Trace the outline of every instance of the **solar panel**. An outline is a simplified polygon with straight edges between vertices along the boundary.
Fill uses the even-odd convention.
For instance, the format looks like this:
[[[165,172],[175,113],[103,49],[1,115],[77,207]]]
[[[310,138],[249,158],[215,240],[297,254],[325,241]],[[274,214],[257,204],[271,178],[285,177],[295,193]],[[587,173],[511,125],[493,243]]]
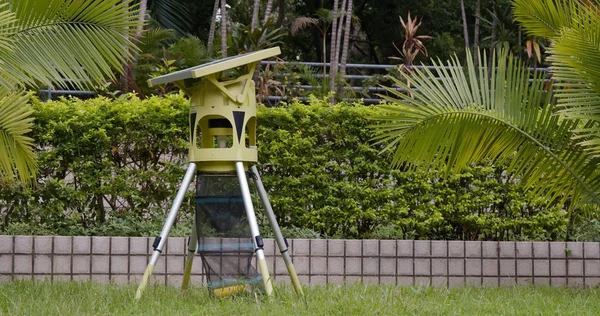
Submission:
[[[224,58],[193,67],[181,70],[165,75],[150,79],[148,81],[149,86],[153,86],[187,79],[194,78],[198,78],[202,77],[229,69],[235,68],[241,66],[275,56],[280,54],[281,52],[279,47],[270,48],[262,50],[234,56]]]

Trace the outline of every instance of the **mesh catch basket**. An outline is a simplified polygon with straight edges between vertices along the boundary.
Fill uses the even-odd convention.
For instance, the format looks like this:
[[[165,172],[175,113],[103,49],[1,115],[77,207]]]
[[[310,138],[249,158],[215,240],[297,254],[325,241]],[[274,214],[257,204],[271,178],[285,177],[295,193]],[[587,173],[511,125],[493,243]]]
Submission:
[[[203,173],[197,175],[195,203],[196,209],[196,223],[198,235],[198,252],[201,256],[209,290],[216,296],[227,296],[245,292],[262,291],[262,278],[253,265],[254,247],[249,227],[240,187],[236,173]]]

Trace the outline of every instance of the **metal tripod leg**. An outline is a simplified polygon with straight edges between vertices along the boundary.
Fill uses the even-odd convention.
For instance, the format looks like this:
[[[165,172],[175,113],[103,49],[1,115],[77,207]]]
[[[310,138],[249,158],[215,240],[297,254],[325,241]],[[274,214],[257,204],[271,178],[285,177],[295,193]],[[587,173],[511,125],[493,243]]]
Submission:
[[[270,224],[275,236],[276,242],[287,268],[291,280],[296,292],[299,297],[303,296],[303,290],[288,251],[288,245],[282,234],[269,200],[256,166],[252,166],[251,171],[253,174],[253,179],[257,187],[259,195],[264,207]]]
[[[190,163],[172,206],[170,210],[166,221],[163,227],[159,237],[156,238],[153,245],[154,250],[148,264],[136,293],[136,300],[140,299],[143,291],[147,285],[148,281],[152,274],[156,263],[161,253],[170,231],[175,221],[177,213],[179,210],[191,182],[194,176],[196,168],[196,163]]]
[[[194,212],[194,221],[192,224],[192,231],[189,238],[187,248],[188,246],[188,250],[185,261],[184,272],[181,287],[182,290],[187,290],[190,282],[191,271],[193,263],[194,258],[198,247],[198,239],[196,223],[196,212]]]
[[[249,188],[243,163],[241,162],[237,162],[235,164],[245,208],[254,244],[258,267],[263,279],[266,294],[271,295],[273,290],[272,283],[265,258],[262,238],[259,233],[259,229],[250,194]]]

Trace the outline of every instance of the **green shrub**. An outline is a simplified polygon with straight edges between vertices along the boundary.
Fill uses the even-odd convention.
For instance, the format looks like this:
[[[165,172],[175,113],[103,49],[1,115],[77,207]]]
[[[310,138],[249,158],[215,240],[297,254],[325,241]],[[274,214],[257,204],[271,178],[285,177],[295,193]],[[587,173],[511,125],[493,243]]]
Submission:
[[[435,170],[404,171],[391,169],[388,157],[381,154],[381,146],[370,142],[374,135],[368,119],[381,110],[359,104],[340,104],[333,106],[321,99],[311,99],[308,105],[293,102],[278,108],[259,107],[258,115],[259,169],[279,221],[288,237],[384,238],[526,240],[564,240],[568,217],[562,210],[526,195],[521,187],[510,180],[499,166],[478,165],[445,178]],[[36,141],[41,168],[37,187],[30,190],[0,186],[0,206],[3,233],[79,235],[156,235],[160,230],[182,177],[187,160],[188,102],[182,95],[170,95],[165,97],[142,100],[132,96],[116,99],[98,98],[90,100],[66,99],[44,103],[33,101],[36,123],[32,134]],[[188,233],[191,222],[193,193],[190,189],[172,234],[181,235]],[[270,234],[266,220],[259,210],[259,221],[265,237]]]

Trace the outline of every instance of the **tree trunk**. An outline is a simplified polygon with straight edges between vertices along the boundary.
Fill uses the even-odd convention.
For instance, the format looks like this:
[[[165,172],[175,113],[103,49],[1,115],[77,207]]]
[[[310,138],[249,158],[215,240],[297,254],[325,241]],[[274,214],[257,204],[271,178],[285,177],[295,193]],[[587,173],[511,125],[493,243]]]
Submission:
[[[272,9],[273,4],[273,0],[268,0],[265,10],[265,16],[264,14],[263,24],[266,24],[270,17]]]
[[[212,52],[213,45],[216,26],[216,16],[219,6],[220,0],[215,0],[214,2],[212,18],[211,22],[210,27],[207,44],[207,54],[210,56]]]
[[[346,14],[345,26],[344,31],[344,39],[341,58],[340,63],[340,77],[343,81],[346,73],[346,63],[348,58],[349,50],[349,44],[351,28],[352,12],[353,0],[348,0],[348,6]]]
[[[140,0],[139,5],[139,13],[138,24],[136,28],[136,39],[138,40],[141,38],[145,22],[146,17],[147,5],[147,0]]]
[[[254,31],[256,28],[258,23],[258,19],[260,7],[260,0],[254,0],[254,2],[252,14],[251,27],[251,31]]]
[[[473,46],[474,66],[478,68],[479,60],[479,40],[480,22],[481,0],[477,0],[476,2],[475,17],[474,36],[473,41]]]
[[[464,37],[465,41],[465,46],[467,50],[470,47],[469,40],[468,30],[467,21],[464,3],[464,0],[461,0],[461,10],[463,22]]]
[[[340,54],[342,46],[342,38],[344,22],[347,10],[347,0],[343,0],[342,3],[339,14],[339,18],[338,25],[336,43],[336,50],[335,54],[331,54],[335,56],[336,64],[336,73],[339,66]]]
[[[284,21],[285,21],[286,5],[286,0],[278,0],[278,17],[276,23],[276,27],[280,27],[282,26]]]
[[[329,91],[335,91],[335,80],[336,66],[337,58],[335,58],[336,46],[337,31],[338,15],[338,10],[339,2],[338,0],[334,0],[333,9],[333,18],[331,32],[330,55]],[[330,101],[333,103],[335,98],[332,96]]]
[[[226,0],[221,0],[221,50],[222,58],[228,57],[227,56],[227,21],[226,4]]]
[[[492,66],[493,54],[495,50],[495,42],[497,39],[498,27],[497,23],[497,19],[495,18],[494,18],[492,23],[491,38],[492,48],[491,46],[488,58],[488,69],[491,69]],[[494,1],[492,1],[493,11],[493,15],[496,17],[497,15]]]

